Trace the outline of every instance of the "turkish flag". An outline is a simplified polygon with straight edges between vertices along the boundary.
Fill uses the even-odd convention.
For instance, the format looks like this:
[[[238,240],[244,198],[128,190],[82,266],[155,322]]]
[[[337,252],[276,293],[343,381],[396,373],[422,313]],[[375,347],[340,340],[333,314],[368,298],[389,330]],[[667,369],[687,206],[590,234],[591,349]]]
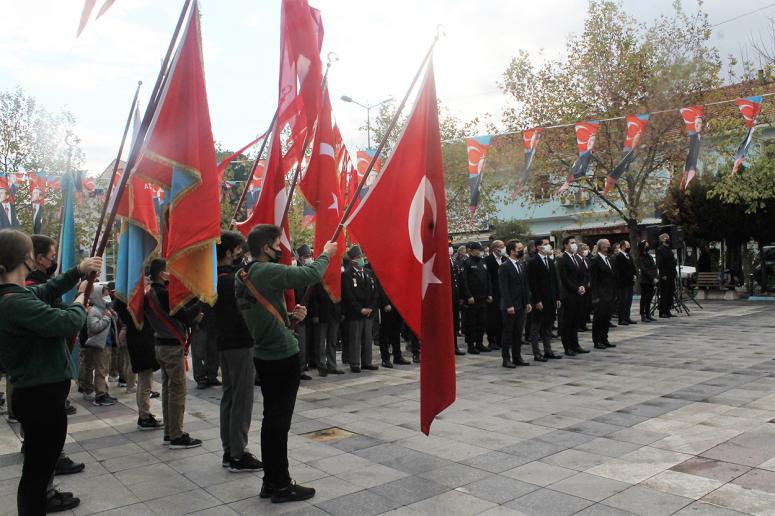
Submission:
[[[378,279],[395,307],[422,343],[421,377],[420,381],[421,429],[427,435],[434,417],[454,402],[456,389],[450,272],[448,257],[448,235],[445,194],[438,112],[432,61],[428,65],[420,93],[403,135],[385,168],[347,223],[367,256]]]
[[[323,93],[322,104],[311,157],[307,170],[299,185],[301,192],[315,214],[314,250],[319,254],[328,240],[332,237],[340,221],[344,207],[339,184],[335,150],[336,140],[333,126],[330,99],[326,88]],[[341,256],[345,246],[344,236],[340,231],[338,254],[331,259],[323,278],[323,286],[333,301],[338,302],[341,298]]]

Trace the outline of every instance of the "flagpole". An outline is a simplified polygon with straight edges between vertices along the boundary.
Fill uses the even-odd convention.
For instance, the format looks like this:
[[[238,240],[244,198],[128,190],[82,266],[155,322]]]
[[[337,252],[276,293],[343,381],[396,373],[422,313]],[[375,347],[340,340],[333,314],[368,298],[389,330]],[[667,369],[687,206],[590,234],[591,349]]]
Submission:
[[[168,77],[169,65],[182,27],[192,3],[197,0],[185,0],[166,53],[161,66],[136,138],[130,150],[125,167],[126,172],[122,174],[116,192],[116,198],[120,198],[123,193],[136,161],[140,150],[144,143],[149,127],[157,109],[163,87]],[[116,217],[118,203],[114,203],[110,210],[105,229],[102,233],[99,245],[96,250],[96,256],[102,256],[104,252],[111,234],[111,229]],[[85,299],[88,299],[97,273],[91,273],[87,279],[88,283],[85,292]]]
[[[287,218],[291,205],[294,191],[299,179],[301,171],[304,156],[308,148],[311,138],[309,133],[305,135],[305,138],[301,154],[302,158],[297,165],[292,178],[282,218],[280,219],[281,223]],[[322,80],[321,91],[325,91],[327,87],[327,80],[328,74],[333,63],[339,60],[337,56],[334,52],[329,52],[327,56],[328,60],[325,72]],[[319,106],[317,116],[319,120],[323,102],[321,97],[321,102]]]
[[[137,104],[140,88],[143,81],[138,81],[135,93],[132,101],[120,144],[114,164],[109,184],[108,185],[105,200],[102,206],[101,212],[96,231],[90,255],[94,255],[97,249],[102,228],[108,205],[110,202],[111,196],[121,157],[131,122]],[[120,200],[117,196],[115,204]]]
[[[254,177],[268,141],[272,137],[274,129],[279,113],[279,106],[273,117],[269,127],[252,167],[251,172],[246,182],[243,190],[234,211],[230,222],[229,229],[233,229],[237,225],[236,218],[246,199],[249,187]]]
[[[362,191],[371,172],[379,158],[381,153],[385,146],[389,137],[392,133],[414,87],[431,56],[435,45],[444,34],[442,26],[440,24],[437,28],[437,33],[417,71],[413,79],[385,132],[354,193],[352,197],[347,203],[341,219],[330,241],[336,241],[344,227],[344,223],[347,219]]]

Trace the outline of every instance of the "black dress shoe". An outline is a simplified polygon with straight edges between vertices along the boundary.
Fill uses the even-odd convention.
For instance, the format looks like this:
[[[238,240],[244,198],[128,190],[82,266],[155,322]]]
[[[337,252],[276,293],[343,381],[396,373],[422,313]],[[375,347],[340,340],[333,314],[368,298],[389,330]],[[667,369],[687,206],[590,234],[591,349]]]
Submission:
[[[504,360],[502,363],[502,367],[506,368],[510,368],[510,369],[518,367],[515,364],[507,360]]]
[[[339,375],[344,374],[344,371],[334,368],[330,368],[326,371],[330,374],[335,374]]]
[[[650,315],[648,315],[647,318],[648,321],[650,322],[654,322],[657,320]]]
[[[361,373],[361,368],[358,366],[350,366],[350,371],[353,373]]]
[[[410,361],[405,359],[402,357],[394,357],[393,363],[397,365],[408,365],[411,363]]]
[[[589,353],[589,350],[583,348],[579,346],[573,351],[577,354],[582,354]]]
[[[546,357],[542,356],[539,355],[539,356],[534,357],[534,361],[539,362],[547,362],[548,360]]]
[[[568,356],[576,356],[576,352],[572,350],[565,350],[565,355]]]
[[[530,366],[530,364],[522,359],[520,359],[513,363],[517,366]]]
[[[618,321],[618,325],[621,326],[625,326],[630,324],[629,321]]]
[[[458,356],[462,356],[466,355],[466,352],[456,347],[455,350],[455,355]]]
[[[471,354],[477,355],[480,354],[480,351],[474,347],[469,347],[468,349],[468,353]]]
[[[650,323],[651,321],[650,319],[645,316],[641,316],[641,322],[646,323]]]
[[[383,368],[393,368],[393,364],[389,361],[384,361],[384,359],[381,363]]]
[[[64,454],[56,461],[55,471],[55,475],[65,475],[79,473],[85,470],[85,463],[75,462]]]
[[[366,364],[368,365],[363,365],[362,364],[361,369],[366,370],[378,370],[379,368],[379,366],[371,364]]]
[[[604,343],[605,348],[614,348],[617,346],[614,344],[612,344],[608,342]]]
[[[560,359],[563,357],[559,355],[558,355],[553,352],[546,354],[543,356],[548,359]]]
[[[595,344],[594,347],[596,349],[606,349],[606,346],[602,344]]]
[[[636,321],[632,319],[628,319],[627,323],[628,322],[631,325],[636,325],[637,323]]]
[[[309,374],[305,373],[302,372],[300,376],[301,380],[311,380],[312,378]]]
[[[617,325],[611,322],[609,322],[609,328],[613,328],[617,327]]]
[[[477,349],[481,352],[486,352],[488,353],[492,351],[493,350],[489,347],[483,346],[477,346]]]

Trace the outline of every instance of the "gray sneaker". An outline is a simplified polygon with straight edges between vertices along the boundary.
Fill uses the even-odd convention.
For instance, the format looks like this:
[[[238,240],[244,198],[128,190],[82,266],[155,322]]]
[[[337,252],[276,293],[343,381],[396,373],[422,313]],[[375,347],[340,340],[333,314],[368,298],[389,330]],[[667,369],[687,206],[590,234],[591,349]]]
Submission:
[[[116,404],[116,400],[110,397],[106,394],[104,394],[94,398],[92,404],[96,406],[111,406]]]

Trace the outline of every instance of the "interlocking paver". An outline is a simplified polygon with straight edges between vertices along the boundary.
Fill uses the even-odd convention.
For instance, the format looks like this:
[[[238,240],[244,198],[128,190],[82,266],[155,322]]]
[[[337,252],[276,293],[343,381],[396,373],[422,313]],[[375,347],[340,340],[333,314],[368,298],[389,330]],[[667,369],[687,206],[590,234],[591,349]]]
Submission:
[[[611,330],[611,341],[620,345],[615,349],[514,370],[500,368],[500,356],[486,354],[457,358],[457,402],[434,423],[430,438],[419,434],[418,367],[414,365],[356,375],[317,377],[301,385],[289,439],[289,464],[295,481],[318,488],[317,496],[306,502],[276,505],[258,497],[262,473],[231,474],[220,465],[219,411],[220,389],[188,390],[185,430],[205,442],[201,449],[171,450],[161,445],[161,433],[136,431],[135,398],[110,385],[119,403],[112,407],[95,407],[73,396],[79,414],[71,417],[65,451],[88,467],[84,473],[56,479],[62,489],[76,492],[83,500],[75,514],[200,514],[204,515],[265,514],[325,515],[340,514],[411,516],[442,514],[625,516],[635,514],[732,516],[775,513],[775,332],[775,306],[710,302],[687,318]],[[22,467],[17,425],[0,424],[0,515],[15,513],[15,493]],[[257,390],[249,446],[259,456],[259,432],[263,401]],[[317,443],[309,433],[333,427],[351,432],[350,437]],[[582,346],[590,347],[590,333],[580,334]],[[159,400],[151,400],[152,412],[161,414]]]

